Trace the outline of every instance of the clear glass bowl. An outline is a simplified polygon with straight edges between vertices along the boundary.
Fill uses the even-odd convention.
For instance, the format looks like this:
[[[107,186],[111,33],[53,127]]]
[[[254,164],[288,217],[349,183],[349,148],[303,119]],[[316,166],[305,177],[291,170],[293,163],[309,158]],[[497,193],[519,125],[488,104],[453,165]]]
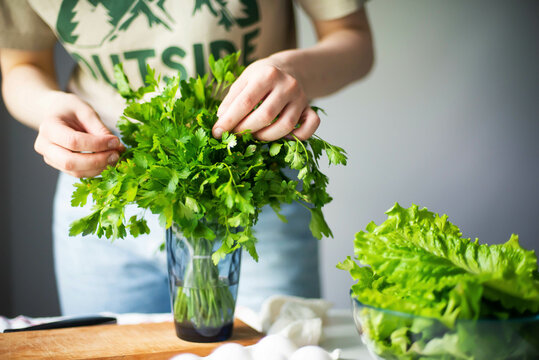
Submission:
[[[370,352],[375,358],[387,360],[394,359],[435,359],[498,360],[539,360],[539,314],[534,316],[508,319],[457,320],[452,327],[447,326],[436,319],[405,313],[373,307],[360,302],[352,296],[353,315],[356,326],[361,337]]]

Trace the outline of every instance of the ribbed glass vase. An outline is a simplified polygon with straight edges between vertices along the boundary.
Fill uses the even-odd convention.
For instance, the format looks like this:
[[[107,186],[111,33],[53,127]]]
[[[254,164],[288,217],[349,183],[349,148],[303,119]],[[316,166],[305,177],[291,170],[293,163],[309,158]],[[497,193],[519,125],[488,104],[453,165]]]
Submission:
[[[234,314],[238,288],[241,260],[241,248],[229,254],[216,265],[212,261],[211,254],[220,247],[221,243],[220,239],[209,240],[204,238],[186,238],[177,226],[173,225],[166,231],[166,244],[171,302],[177,336],[182,339],[195,342],[215,342],[227,340],[232,334]]]

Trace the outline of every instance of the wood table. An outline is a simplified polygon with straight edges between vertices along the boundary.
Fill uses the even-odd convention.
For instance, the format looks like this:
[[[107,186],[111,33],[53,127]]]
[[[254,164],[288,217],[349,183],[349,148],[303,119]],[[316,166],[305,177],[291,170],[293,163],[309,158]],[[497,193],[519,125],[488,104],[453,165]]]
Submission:
[[[195,343],[182,340],[177,337],[173,322],[162,322],[131,325],[104,325],[48,330],[19,332],[0,334],[0,359],[53,359],[57,360],[74,359],[168,359],[175,355],[182,353],[191,353],[201,356],[205,356],[224,343]],[[239,320],[235,320],[233,335],[229,341],[243,345],[250,345],[259,341],[262,335]]]

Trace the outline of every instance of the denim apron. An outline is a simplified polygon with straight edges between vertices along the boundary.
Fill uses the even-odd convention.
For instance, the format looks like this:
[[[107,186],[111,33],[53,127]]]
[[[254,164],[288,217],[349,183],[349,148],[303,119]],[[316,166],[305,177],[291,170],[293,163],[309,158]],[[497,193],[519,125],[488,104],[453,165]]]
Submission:
[[[60,172],[54,201],[53,219],[54,264],[61,309],[64,315],[85,314],[107,311],[119,313],[135,312],[146,313],[170,312],[170,304],[165,253],[158,249],[164,238],[164,230],[159,224],[156,216],[146,211],[145,215],[151,234],[134,238],[130,236],[113,241],[92,235],[69,237],[70,222],[90,214],[91,204],[75,208],[71,207],[70,200],[77,179]],[[310,218],[309,210],[296,203],[282,206],[281,213],[287,217],[288,223],[280,221],[269,206],[264,208],[254,229],[258,240],[257,249],[260,258],[257,264],[246,251],[242,256],[238,303],[258,311],[262,302],[271,295],[280,294],[308,297],[320,297],[318,250],[318,241],[311,234],[308,226]],[[126,209],[126,218],[144,211],[132,206]]]

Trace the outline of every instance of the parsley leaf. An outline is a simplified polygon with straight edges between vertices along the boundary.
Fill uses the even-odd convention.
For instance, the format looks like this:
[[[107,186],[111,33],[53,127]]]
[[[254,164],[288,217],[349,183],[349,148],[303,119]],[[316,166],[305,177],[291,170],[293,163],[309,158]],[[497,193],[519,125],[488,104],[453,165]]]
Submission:
[[[216,261],[241,246],[257,260],[256,241],[252,228],[256,224],[261,208],[270,204],[282,221],[287,219],[278,212],[281,204],[296,201],[308,208],[311,213],[310,229],[315,237],[332,236],[322,212],[322,207],[332,200],[326,190],[328,179],[318,168],[318,161],[324,151],[327,155],[330,164],[346,164],[346,154],[344,150],[315,136],[306,141],[281,139],[270,143],[257,140],[247,131],[240,134],[224,133],[221,139],[213,138],[211,130],[217,119],[217,109],[225,93],[244,68],[239,63],[239,52],[217,60],[210,56],[210,66],[213,78],[207,76],[182,80],[177,76],[165,79],[164,88],[152,68],[147,70],[146,85],[133,91],[120,63],[114,69],[119,92],[128,101],[123,115],[118,124],[126,150],[117,164],[104,170],[99,177],[80,180],[72,196],[72,206],[84,206],[90,193],[94,202],[93,213],[74,222],[70,230],[71,235],[92,233],[109,238],[123,238],[128,232],[134,236],[148,233],[149,229],[142,215],[125,218],[124,210],[127,205],[134,204],[159,216],[162,225],[168,228],[175,223],[187,238],[204,237],[214,239],[217,233],[223,241],[221,247],[212,257]],[[298,179],[288,179],[280,169],[289,167],[300,171]],[[153,93],[151,99],[143,98],[146,93]]]

